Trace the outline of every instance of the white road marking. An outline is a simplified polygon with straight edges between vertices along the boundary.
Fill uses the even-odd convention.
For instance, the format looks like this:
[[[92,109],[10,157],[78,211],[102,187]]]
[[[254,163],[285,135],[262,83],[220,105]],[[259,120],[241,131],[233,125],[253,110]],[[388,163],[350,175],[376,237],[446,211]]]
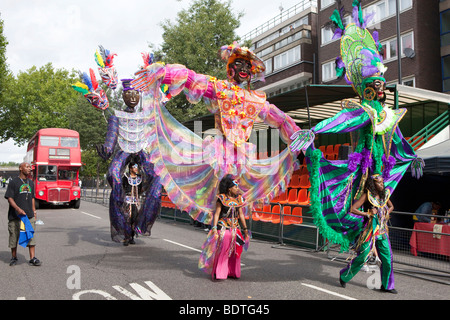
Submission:
[[[167,239],[163,239],[164,241],[169,242],[182,247],[190,249],[194,251],[199,252],[201,253],[202,251],[198,249],[187,246],[173,241]]]
[[[351,300],[357,300],[357,299],[347,296],[339,294],[335,292],[324,289],[313,285],[302,283],[301,284],[303,285],[320,291],[336,296],[340,297],[344,299]]]
[[[203,251],[189,246],[188,246],[175,242],[171,240],[165,239],[163,239],[164,241],[169,242],[176,245],[189,249],[194,251],[202,253],[201,252]],[[246,265],[241,262],[241,266],[245,266]]]
[[[98,219],[102,219],[102,218],[91,214],[83,211],[79,211],[84,214],[92,217]]]

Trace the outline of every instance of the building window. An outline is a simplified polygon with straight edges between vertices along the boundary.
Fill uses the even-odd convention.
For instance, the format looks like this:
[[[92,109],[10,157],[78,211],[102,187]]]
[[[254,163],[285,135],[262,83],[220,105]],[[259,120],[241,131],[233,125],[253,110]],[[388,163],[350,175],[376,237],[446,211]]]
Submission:
[[[264,64],[266,68],[265,70],[265,74],[267,75],[273,72],[273,70],[272,59],[268,59],[264,61]]]
[[[443,83],[443,92],[447,92],[450,91],[450,55],[449,55],[442,57],[442,65]]]
[[[293,23],[287,26],[286,26],[278,31],[273,33],[266,37],[258,41],[256,44],[252,45],[253,48],[259,48],[268,43],[285,34],[293,30],[294,30],[302,25],[308,25],[309,20],[309,16],[304,16]]]
[[[440,28],[441,44],[442,48],[444,46],[450,45],[450,9],[440,13]]]
[[[334,34],[334,33],[331,28],[327,28],[323,27],[321,29],[321,45],[324,45],[330,43],[330,42],[338,40],[339,39],[332,39]],[[343,23],[345,26],[351,23],[351,17],[348,15],[343,18]]]
[[[415,78],[405,78],[407,79],[402,79],[402,84],[406,86],[415,87]]]
[[[275,56],[273,62],[273,70],[275,71],[286,67],[300,61],[301,59],[300,46],[295,47]]]
[[[335,61],[329,61],[331,62],[325,63],[322,66],[322,82],[326,82],[337,78],[336,73],[336,65]]]
[[[295,41],[299,40],[303,37],[307,38],[309,34],[309,31],[304,33],[303,31],[300,31],[276,43],[275,43],[274,47],[276,51],[277,50]],[[305,31],[307,31],[306,29]]]
[[[321,10],[325,8],[330,6],[335,3],[335,0],[321,0]]]
[[[385,19],[395,15],[396,13],[396,0],[383,0],[375,3],[363,9],[363,15],[365,16],[372,13],[376,13],[373,18],[369,23],[368,26],[372,26],[380,22]],[[412,0],[400,0],[399,7],[400,11],[403,11],[412,8]]]
[[[415,87],[415,77],[407,77],[402,79],[402,85],[413,87]],[[398,81],[390,81],[392,82],[388,82],[387,85],[394,85],[398,83]]]
[[[334,34],[331,28],[326,29],[328,28],[323,27],[321,30],[321,44],[323,45],[328,43],[331,42]]]
[[[396,59],[398,55],[397,44],[397,38],[393,38],[388,40],[381,43],[383,47],[383,59],[384,61],[388,61],[392,59]],[[414,50],[414,37],[412,32],[408,33],[401,36],[402,56],[403,58],[404,56],[404,51],[407,47]]]

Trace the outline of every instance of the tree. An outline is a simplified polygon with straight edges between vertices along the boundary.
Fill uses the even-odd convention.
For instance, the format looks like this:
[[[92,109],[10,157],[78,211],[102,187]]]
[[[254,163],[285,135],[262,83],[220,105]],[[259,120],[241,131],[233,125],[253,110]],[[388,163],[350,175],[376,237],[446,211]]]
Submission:
[[[159,58],[166,63],[176,63],[181,64],[198,73],[211,75],[221,79],[226,77],[225,64],[218,58],[218,52],[221,46],[240,40],[235,31],[240,25],[239,19],[243,16],[242,12],[236,15],[232,11],[231,1],[222,2],[218,0],[195,0],[189,9],[180,11],[177,16],[176,23],[171,23],[168,19],[161,24],[163,31],[163,42],[160,49],[155,51],[155,56]],[[169,112],[181,122],[208,113],[203,103],[193,106],[188,103],[185,98],[180,96],[172,99],[167,105]]]
[[[0,105],[2,105],[3,97],[7,81],[11,75],[9,71],[8,66],[6,62],[6,47],[8,43],[7,39],[6,38],[3,34],[3,20],[0,19]]]
[[[97,185],[100,178],[107,172],[110,161],[105,161],[98,156],[95,146],[104,143],[107,130],[107,124],[106,119],[101,111],[92,106],[83,95],[79,94],[73,107],[67,109],[68,124],[68,128],[79,132],[80,138],[80,145],[82,152],[82,158],[83,166],[80,175],[84,178],[97,178]],[[111,105],[115,100],[108,97]]]
[[[69,123],[67,116],[67,110],[75,105],[77,98],[77,93],[71,88],[71,84],[75,81],[75,72],[70,73],[66,69],[54,70],[52,64],[48,63],[40,68],[34,66],[25,72],[19,72],[16,79],[11,75],[8,76],[8,80],[5,87],[3,102],[0,106],[0,142],[4,142],[12,138],[17,144],[22,145],[26,143],[36,131],[42,128],[48,128],[52,127],[61,128],[67,128]]]
[[[98,144],[104,143],[107,129],[107,124],[104,116],[102,112],[91,105],[83,95],[79,94],[78,95],[74,105],[66,110],[66,114],[68,119],[68,128],[77,131],[80,135],[80,145],[82,150],[95,150],[95,146]]]

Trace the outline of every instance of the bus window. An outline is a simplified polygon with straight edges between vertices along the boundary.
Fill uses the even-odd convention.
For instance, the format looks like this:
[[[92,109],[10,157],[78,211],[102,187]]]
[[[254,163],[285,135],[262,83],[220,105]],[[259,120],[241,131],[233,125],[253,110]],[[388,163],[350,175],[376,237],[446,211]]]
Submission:
[[[43,165],[38,167],[38,177],[37,177],[39,181],[56,181],[56,166],[52,165],[47,165],[49,166]]]
[[[40,139],[40,145],[43,146],[58,146],[59,142],[59,137],[47,136],[41,136]]]
[[[77,171],[76,169],[62,168],[60,166],[58,173],[58,179],[61,180],[76,180],[77,176]]]
[[[61,146],[64,147],[77,147],[78,145],[78,138],[66,137],[61,137]]]

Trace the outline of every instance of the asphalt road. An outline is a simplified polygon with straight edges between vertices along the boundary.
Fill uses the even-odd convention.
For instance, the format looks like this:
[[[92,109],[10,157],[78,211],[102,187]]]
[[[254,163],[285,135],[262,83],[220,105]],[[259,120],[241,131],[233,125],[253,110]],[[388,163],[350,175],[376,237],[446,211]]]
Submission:
[[[8,247],[7,214],[8,205],[2,188],[0,192],[0,300],[163,300],[167,299],[192,302],[209,300],[230,301],[256,305],[260,301],[287,301],[292,308],[296,302],[307,300],[448,300],[450,296],[449,286],[400,274],[395,275],[397,295],[385,293],[370,288],[375,280],[375,273],[360,272],[344,289],[339,285],[338,272],[344,265],[340,262],[329,260],[325,252],[312,252],[291,247],[279,248],[274,243],[258,240],[252,240],[248,251],[242,254],[242,279],[213,282],[209,276],[197,268],[201,246],[206,237],[206,232],[189,224],[159,218],[154,225],[151,237],[139,237],[136,244],[126,247],[110,240],[108,209],[103,206],[84,201],[79,209],[63,208],[47,208],[38,210],[38,219],[44,223],[36,227],[36,257],[42,261],[41,267],[28,266],[28,248],[18,247],[18,265],[9,267],[10,251]]]

